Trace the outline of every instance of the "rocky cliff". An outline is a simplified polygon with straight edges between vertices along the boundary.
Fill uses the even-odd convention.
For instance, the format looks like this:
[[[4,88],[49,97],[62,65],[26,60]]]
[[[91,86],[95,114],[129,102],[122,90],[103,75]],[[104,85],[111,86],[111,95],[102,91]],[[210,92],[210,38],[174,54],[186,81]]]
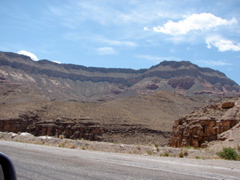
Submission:
[[[54,122],[52,121],[36,122],[36,119],[32,120],[20,119],[11,119],[7,120],[0,120],[0,131],[7,132],[12,132],[16,133],[23,132],[28,132],[36,136],[52,136],[61,137],[61,136],[72,139],[84,139],[94,141],[100,141],[102,140],[101,135],[102,137],[103,132],[102,128],[96,123],[89,123],[83,122],[83,120],[82,119],[78,121],[74,122],[60,122],[58,121]]]
[[[103,68],[87,67],[78,65],[66,64],[58,64],[47,60],[33,61],[28,57],[23,55],[7,52],[0,52],[0,83],[13,83],[22,85],[27,88],[31,89],[44,97],[48,99],[55,100],[93,101],[99,100],[101,101],[119,97],[119,98],[132,96],[160,91],[167,91],[180,93],[186,95],[193,95],[204,94],[211,95],[238,94],[240,91],[240,87],[233,81],[226,77],[223,73],[207,68],[202,68],[186,61],[179,62],[171,61],[165,61],[148,69],[132,70],[134,69]]]
[[[195,147],[207,147],[208,142],[218,140],[226,140],[220,134],[233,128],[233,127],[240,122],[240,98],[232,99],[226,102],[206,106],[201,111],[193,112],[189,115],[181,118],[175,121],[174,123],[172,135],[169,145],[173,147],[191,146]]]

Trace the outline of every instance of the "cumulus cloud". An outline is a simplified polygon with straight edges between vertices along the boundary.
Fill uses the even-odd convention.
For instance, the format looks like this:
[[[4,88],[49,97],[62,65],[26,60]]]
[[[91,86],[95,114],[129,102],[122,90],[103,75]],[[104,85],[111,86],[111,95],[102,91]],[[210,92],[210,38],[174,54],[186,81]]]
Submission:
[[[209,49],[213,47],[213,46],[217,48],[218,48],[218,50],[222,52],[227,51],[240,51],[240,43],[237,43],[229,40],[216,38],[217,37],[211,37],[213,38],[209,38],[206,40],[207,48],[209,48]]]
[[[102,48],[97,48],[96,51],[99,55],[106,55],[117,54],[117,52],[114,48],[110,47],[100,47]]]
[[[200,14],[193,14],[189,16],[188,16],[183,20],[177,22],[169,21],[162,26],[153,27],[153,31],[158,32],[165,33],[163,34],[177,35],[186,34],[191,31],[196,30],[205,30],[209,29],[222,25],[229,25],[233,24],[237,22],[236,18],[233,18],[230,20],[223,19],[214,15],[210,13],[202,13]]]
[[[36,55],[28,51],[22,50],[20,51],[19,51],[16,53],[23,55],[29,56],[32,60],[37,61],[39,60]]]

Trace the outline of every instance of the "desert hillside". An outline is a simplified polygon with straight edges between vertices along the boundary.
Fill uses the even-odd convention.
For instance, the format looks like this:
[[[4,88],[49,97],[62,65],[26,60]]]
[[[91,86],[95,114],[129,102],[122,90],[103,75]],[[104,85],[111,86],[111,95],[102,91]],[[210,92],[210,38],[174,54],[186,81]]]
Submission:
[[[149,94],[160,91],[175,92],[181,94],[190,96],[203,95],[235,95],[239,93],[240,87],[233,81],[220,72],[207,68],[203,68],[186,61],[177,62],[175,61],[164,61],[157,65],[146,69],[135,70],[131,69],[109,68],[99,68],[68,64],[60,64],[47,60],[32,61],[28,56],[7,52],[0,52],[0,82],[6,84],[11,83],[20,84],[33,91],[50,100],[77,101],[93,102],[94,101],[106,101],[118,98],[130,97],[145,94]]]
[[[178,117],[204,106],[209,100],[209,98],[192,98],[181,95],[175,93],[159,92],[152,94],[114,100],[106,102],[100,102],[96,103],[90,102],[75,102],[53,101],[49,101],[40,97],[29,90],[19,86],[13,88],[9,86],[4,88],[7,90],[1,98],[0,113],[1,111],[0,124],[0,130],[16,132],[30,132],[35,135],[49,135],[54,136],[63,135],[69,138],[83,138],[93,140],[98,140],[111,142],[138,143],[147,143],[152,141],[153,143],[166,144],[170,136],[170,132],[172,128],[173,121]],[[82,132],[78,135],[74,134],[77,130]]]
[[[162,145],[166,145],[171,136],[172,128],[175,120],[187,114],[198,110],[206,105],[215,103],[230,96],[236,96],[239,92],[240,87],[235,82],[228,78],[223,73],[207,68],[201,68],[189,62],[184,61],[180,62],[169,61],[165,61],[148,69],[135,70],[129,69],[118,69],[98,68],[67,64],[58,64],[47,60],[33,61],[29,57],[13,53],[0,52],[0,131],[23,132],[29,132],[37,136],[45,135],[52,136],[62,136],[73,139],[85,139],[99,141],[134,144],[146,144],[150,143]]]

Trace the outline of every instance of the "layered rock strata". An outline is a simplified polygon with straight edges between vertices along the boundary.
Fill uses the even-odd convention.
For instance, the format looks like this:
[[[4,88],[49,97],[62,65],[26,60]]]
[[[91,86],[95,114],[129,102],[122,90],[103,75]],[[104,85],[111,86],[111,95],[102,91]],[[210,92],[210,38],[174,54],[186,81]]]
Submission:
[[[205,147],[209,141],[220,140],[222,139],[218,136],[222,133],[230,129],[240,122],[240,98],[233,101],[220,104],[211,105],[205,106],[202,110],[198,112],[194,112],[187,116],[179,119],[174,122],[173,130],[171,139],[169,143],[170,146],[175,147],[192,146],[196,148],[199,147]]]
[[[11,119],[9,120],[0,120],[0,131],[8,132],[12,132],[16,133],[21,132],[28,132],[36,136],[55,136],[59,137],[59,136],[63,135],[63,137],[74,139],[85,139],[95,141],[101,141],[101,137],[103,132],[102,128],[97,123],[85,122],[80,123],[72,122],[50,122],[47,121],[43,122],[35,122],[31,120],[15,119]]]
[[[88,101],[100,101],[116,98],[120,98],[133,96],[161,91],[175,92],[186,95],[220,95],[239,94],[240,90],[239,85],[230,79],[224,74],[218,71],[213,70],[209,68],[202,68],[187,61],[176,62],[174,61],[164,61],[157,65],[147,69],[134,70],[132,69],[110,68],[105,68],[87,67],[79,65],[65,64],[59,64],[46,60],[32,61],[30,57],[8,52],[0,52],[0,83],[11,83],[23,85],[25,87],[30,89],[48,99],[55,100]]]

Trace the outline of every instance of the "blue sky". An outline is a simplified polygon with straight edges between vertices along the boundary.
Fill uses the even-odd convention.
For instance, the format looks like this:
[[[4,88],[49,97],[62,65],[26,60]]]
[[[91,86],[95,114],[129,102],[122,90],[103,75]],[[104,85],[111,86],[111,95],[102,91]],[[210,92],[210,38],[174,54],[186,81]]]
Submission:
[[[0,0],[0,51],[10,51],[31,56],[33,60],[46,59],[66,63],[77,64],[86,66],[116,68],[130,68],[135,69],[148,68],[159,63],[164,60],[186,60],[196,64],[201,67],[208,67],[223,72],[240,85],[240,78],[239,74],[240,64],[240,0],[145,0],[6,0]]]

